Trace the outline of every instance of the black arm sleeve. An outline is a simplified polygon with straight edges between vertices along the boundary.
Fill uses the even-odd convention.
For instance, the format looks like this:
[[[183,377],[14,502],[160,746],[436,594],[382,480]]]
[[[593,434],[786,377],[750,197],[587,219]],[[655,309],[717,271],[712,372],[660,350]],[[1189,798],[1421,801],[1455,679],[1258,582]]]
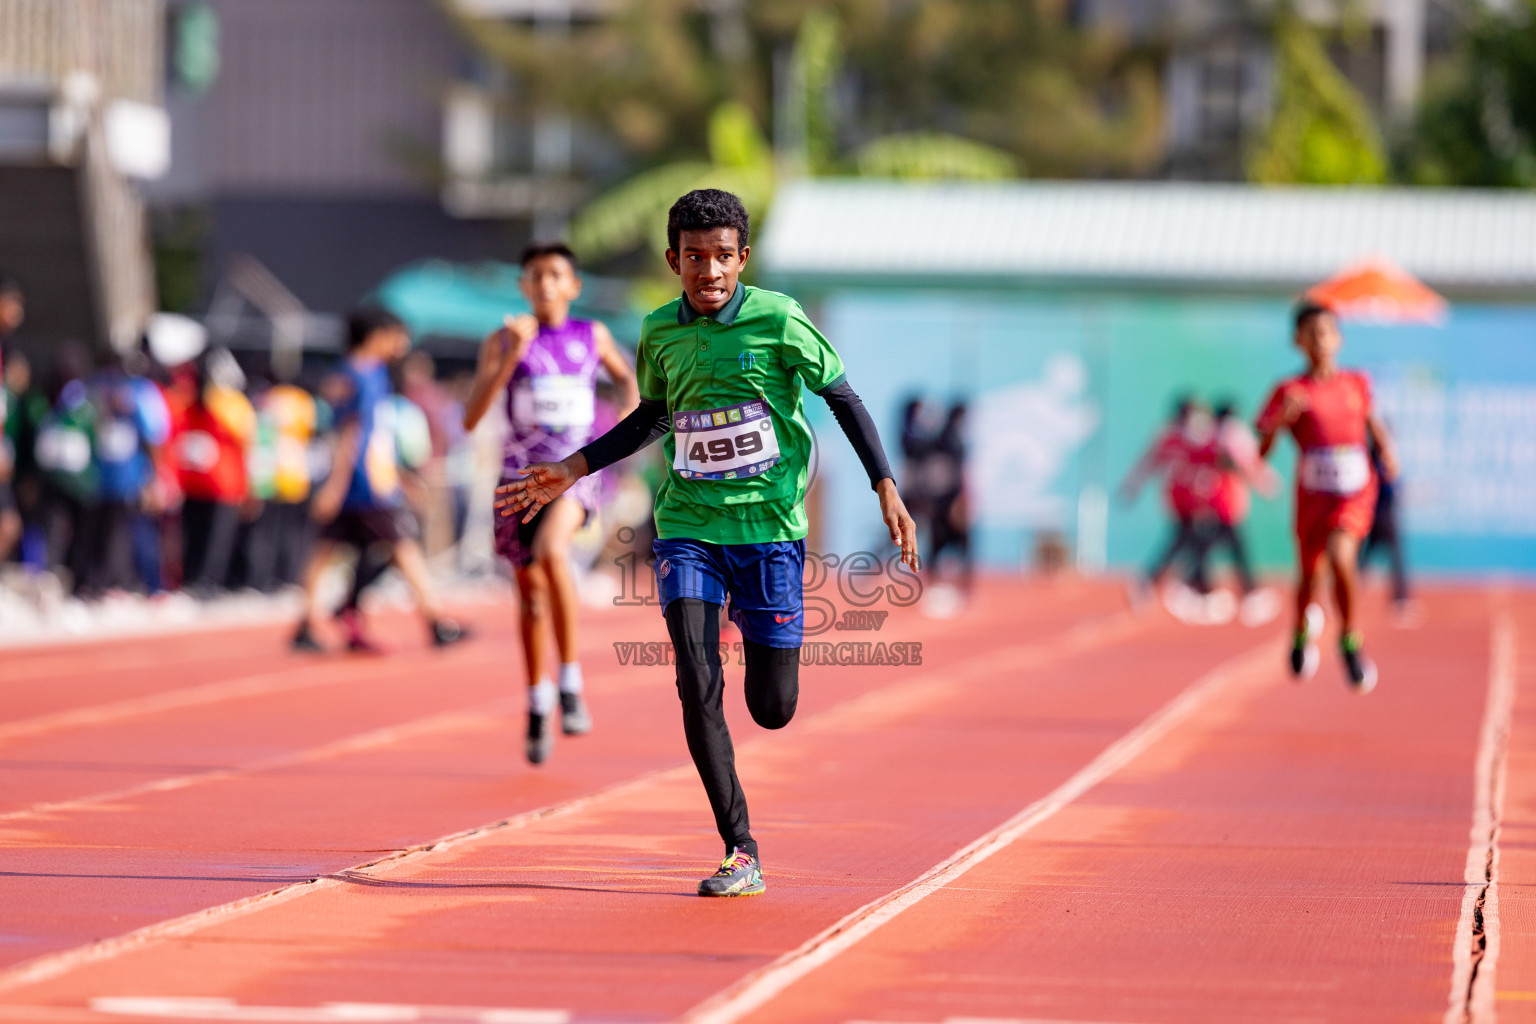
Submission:
[[[833,414],[858,456],[869,477],[872,488],[881,480],[893,477],[876,428],[861,399],[847,382],[845,377],[840,377],[837,381],[817,393],[827,402]]]
[[[594,473],[638,452],[665,435],[671,427],[670,418],[665,401],[642,399],[636,409],[607,432],[594,440],[580,450],[586,459],[589,473]]]

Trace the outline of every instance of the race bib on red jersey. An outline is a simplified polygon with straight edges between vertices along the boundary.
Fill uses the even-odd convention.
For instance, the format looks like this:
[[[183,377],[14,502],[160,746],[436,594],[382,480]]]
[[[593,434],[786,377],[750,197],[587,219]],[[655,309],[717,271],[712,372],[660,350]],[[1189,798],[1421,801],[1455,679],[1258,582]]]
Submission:
[[[723,480],[744,478],[761,474],[779,461],[780,449],[767,404],[759,399],[728,407],[696,412],[679,412],[672,415],[675,440],[674,470],[685,479]]]
[[[1299,484],[1302,490],[1315,493],[1346,496],[1358,493],[1369,484],[1371,469],[1369,456],[1365,448],[1359,445],[1340,445],[1328,447],[1315,447],[1304,450],[1298,470]]]

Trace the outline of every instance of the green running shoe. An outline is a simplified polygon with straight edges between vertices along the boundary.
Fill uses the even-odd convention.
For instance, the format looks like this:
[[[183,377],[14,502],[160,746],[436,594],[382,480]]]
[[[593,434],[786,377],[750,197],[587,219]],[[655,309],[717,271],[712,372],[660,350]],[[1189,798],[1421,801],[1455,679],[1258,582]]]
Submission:
[[[715,874],[701,881],[698,887],[698,895],[709,897],[736,897],[760,895],[767,890],[758,860],[738,847],[721,864]]]

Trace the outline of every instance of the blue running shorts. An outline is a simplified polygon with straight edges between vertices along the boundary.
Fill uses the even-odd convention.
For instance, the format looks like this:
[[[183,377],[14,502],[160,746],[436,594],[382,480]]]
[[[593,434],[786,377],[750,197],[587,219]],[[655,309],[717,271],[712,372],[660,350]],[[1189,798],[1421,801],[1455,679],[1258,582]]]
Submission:
[[[747,640],[774,648],[799,648],[803,639],[803,572],[805,549],[803,540],[734,545],[720,545],[689,539],[656,539],[653,544],[658,591],[664,614],[669,603],[680,598],[692,598],[723,606],[730,597],[730,616]]]

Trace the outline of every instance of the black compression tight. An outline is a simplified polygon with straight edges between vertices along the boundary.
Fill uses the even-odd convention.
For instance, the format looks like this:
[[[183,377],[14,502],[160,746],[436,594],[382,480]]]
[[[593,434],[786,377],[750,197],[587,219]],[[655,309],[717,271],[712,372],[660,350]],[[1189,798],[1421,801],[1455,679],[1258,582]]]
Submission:
[[[719,645],[720,606],[692,598],[674,600],[666,609],[665,617],[676,654],[676,681],[683,712],[685,734],[689,750],[705,788],[727,853],[737,846],[757,857],[757,845],[751,836],[747,805],[734,766],[734,751],[723,711],[724,674]],[[795,713],[798,697],[799,648],[780,649],[746,641],[744,645],[746,702],[754,720],[764,728],[777,729],[787,725]]]

